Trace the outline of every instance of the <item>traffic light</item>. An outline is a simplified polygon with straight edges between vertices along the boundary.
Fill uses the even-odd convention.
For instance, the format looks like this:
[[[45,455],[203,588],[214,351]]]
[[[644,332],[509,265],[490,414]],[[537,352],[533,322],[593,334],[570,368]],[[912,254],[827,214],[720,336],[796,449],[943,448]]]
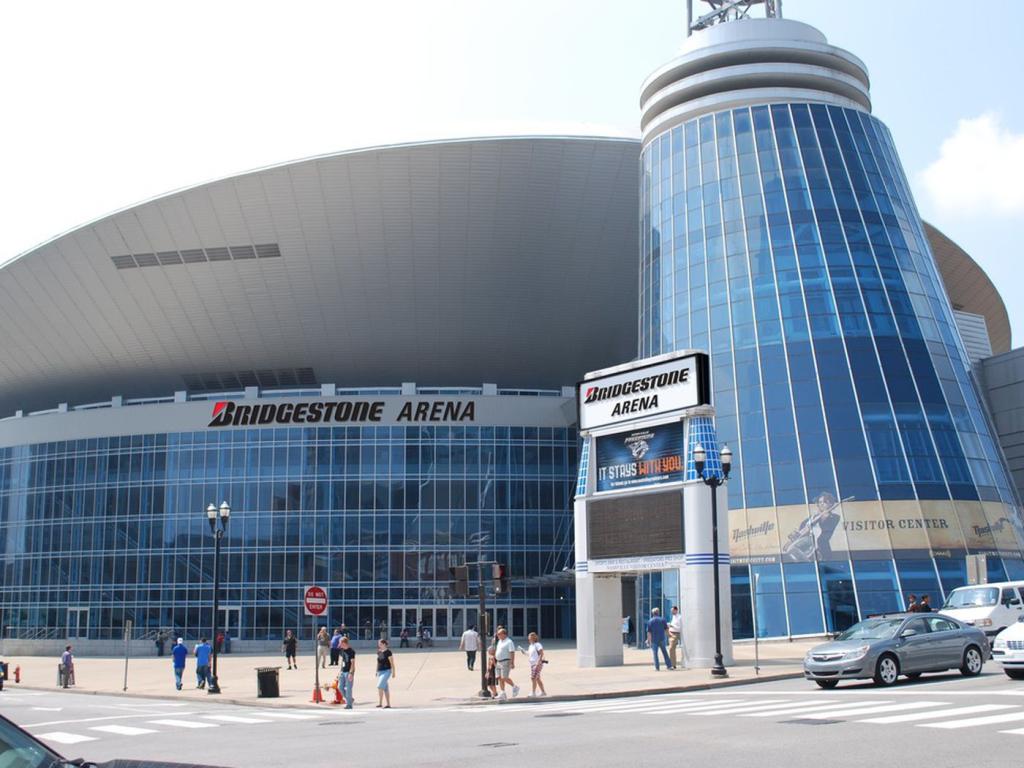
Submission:
[[[451,566],[449,570],[452,579],[449,584],[449,589],[452,595],[465,597],[469,595],[468,576],[468,566],[461,565],[459,566]]]
[[[509,580],[507,566],[503,564],[492,564],[492,582],[493,588],[496,594],[506,594],[509,590]]]

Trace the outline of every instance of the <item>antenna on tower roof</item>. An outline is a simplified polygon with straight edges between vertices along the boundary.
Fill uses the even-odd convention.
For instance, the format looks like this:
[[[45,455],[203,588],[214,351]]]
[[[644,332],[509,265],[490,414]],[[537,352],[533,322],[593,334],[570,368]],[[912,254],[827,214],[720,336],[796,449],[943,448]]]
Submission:
[[[781,17],[781,0],[702,0],[712,7],[711,11],[694,20],[693,15],[693,0],[687,0],[687,37],[695,31],[701,30],[717,24],[740,19],[750,18],[750,12],[754,6],[764,5],[766,18]]]

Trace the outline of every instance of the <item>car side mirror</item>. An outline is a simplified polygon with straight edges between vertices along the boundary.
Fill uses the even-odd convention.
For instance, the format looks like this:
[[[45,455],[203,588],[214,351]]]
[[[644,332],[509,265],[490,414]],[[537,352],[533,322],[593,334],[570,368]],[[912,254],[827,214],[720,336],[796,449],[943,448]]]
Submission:
[[[914,636],[918,634],[916,630],[912,629],[904,629],[900,634],[900,638],[908,638]]]
[[[1012,606],[1017,606],[1021,605],[1021,600],[1018,598],[1012,598],[1007,601],[1007,605]]]

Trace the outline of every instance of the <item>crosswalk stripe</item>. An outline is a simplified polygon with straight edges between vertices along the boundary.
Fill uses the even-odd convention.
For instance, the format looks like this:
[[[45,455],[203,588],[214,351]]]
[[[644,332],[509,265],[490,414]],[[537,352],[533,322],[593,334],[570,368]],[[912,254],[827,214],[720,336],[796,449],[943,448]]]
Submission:
[[[1019,729],[1005,730],[999,731],[1001,733],[1015,735],[1024,735],[1024,728]]]
[[[35,734],[37,738],[64,744],[73,744],[96,740],[96,737],[82,735],[58,731],[49,733]]]
[[[739,715],[742,717],[770,717],[778,715],[795,714],[800,714],[808,711],[815,712],[822,712],[845,708],[850,706],[850,702],[843,703],[823,704],[812,704],[804,703],[802,705],[765,712],[758,712]],[[888,700],[872,702],[879,705],[893,703]]]
[[[734,700],[726,703],[719,702],[694,704],[688,705],[684,708],[679,706],[659,707],[652,711],[659,713],[671,711],[677,711],[686,714],[697,714],[711,716],[741,706],[740,703]],[[766,704],[774,704],[781,705],[784,700],[766,700]],[[793,702],[788,702],[791,706]],[[748,702],[746,706],[751,706]]]
[[[702,712],[694,713],[703,716],[711,716],[717,714],[741,714],[749,712],[756,712],[783,709],[795,706],[796,702],[790,700],[783,703],[770,703],[774,700],[769,700],[761,703],[752,703],[748,701],[738,705],[722,708],[709,712]],[[808,706],[815,706],[822,703],[821,701],[808,701],[804,703]]]
[[[262,717],[266,716],[275,718],[279,718],[293,720],[302,720],[315,719],[323,716],[323,713],[312,713],[304,714],[287,712],[267,711],[260,711],[259,716]]]
[[[89,729],[102,732],[128,736],[148,734],[158,732],[152,729],[118,725],[108,725],[104,726],[93,726]]]
[[[625,701],[621,700],[609,701],[605,700],[574,702],[545,704],[541,705],[522,705],[522,708],[537,711],[555,709],[561,709],[577,711],[592,711],[610,709],[618,711],[628,711],[633,709],[677,703],[698,703],[691,699],[664,699],[658,696],[657,698],[637,699]],[[507,711],[509,706],[501,706],[500,711]]]
[[[924,708],[938,706],[949,706],[948,702],[921,702],[906,702],[877,706],[858,706],[836,710],[832,710],[822,713],[814,713],[804,716],[810,719],[829,719],[835,717],[846,717],[885,712]]]
[[[204,722],[191,720],[161,719],[147,721],[153,724],[192,729],[218,727],[217,723]]]
[[[213,720],[222,721],[227,723],[250,724],[264,723],[273,722],[270,720],[259,718],[245,717],[233,715],[221,715],[204,715],[205,718]]]
[[[922,723],[916,726],[920,727],[946,729],[957,729],[1006,722],[1010,722],[1024,720],[1024,712],[1016,712],[1012,713],[1007,713],[935,723]]]
[[[711,705],[711,702],[684,701],[670,702],[657,701],[640,704],[633,704],[626,708],[620,706],[608,705],[597,707],[578,708],[574,707],[567,707],[562,711],[571,712],[579,712],[584,713],[589,712],[630,713],[643,713],[650,710],[664,710],[681,711],[696,708],[703,708]],[[717,702],[723,705],[739,702],[736,700]]]
[[[672,713],[687,714],[692,712],[703,711],[711,707],[720,706],[727,706],[731,704],[738,704],[736,700],[729,702],[717,702],[713,704],[705,703],[683,703],[675,704],[653,705],[640,710],[631,710],[643,714],[661,714]]]
[[[858,722],[877,724],[895,724],[928,719],[936,719],[942,717],[949,717],[1010,709],[1018,709],[1017,705],[984,704],[971,706],[957,707],[950,709],[911,713],[904,715],[893,715],[862,720]]]

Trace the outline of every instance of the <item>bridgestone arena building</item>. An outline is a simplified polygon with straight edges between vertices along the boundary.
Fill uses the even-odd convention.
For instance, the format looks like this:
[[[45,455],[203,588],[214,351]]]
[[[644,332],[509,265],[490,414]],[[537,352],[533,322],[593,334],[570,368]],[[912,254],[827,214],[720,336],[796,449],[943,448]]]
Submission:
[[[403,627],[429,626],[435,638],[454,638],[477,619],[475,600],[451,595],[449,567],[481,556],[507,564],[512,588],[491,600],[493,617],[515,635],[574,636],[572,510],[579,461],[574,386],[585,372],[676,349],[707,350],[718,434],[735,452],[729,485],[733,634],[749,638],[755,608],[762,637],[814,634],[845,627],[864,614],[901,608],[905,592],[930,593],[934,603],[966,580],[966,555],[985,553],[990,579],[1024,578],[1019,497],[1004,454],[1013,450],[997,389],[1015,369],[1006,310],[994,286],[968,255],[917,216],[887,129],[871,115],[864,64],[804,24],[768,19],[730,22],[692,35],[681,57],[658,70],[643,87],[643,140],[543,136],[445,141],[359,150],[290,163],[169,194],[74,229],[0,266],[0,630],[8,644],[119,640],[129,619],[140,641],[162,629],[192,638],[212,628],[213,543],[204,509],[226,500],[233,509],[224,542],[220,625],[245,646],[277,641],[288,628],[307,638],[313,622],[301,610],[305,586],[324,586],[330,607],[320,624],[399,634]],[[625,612],[636,617],[678,599],[678,574],[658,571],[625,580]],[[751,68],[769,50],[753,88],[716,70]]]

